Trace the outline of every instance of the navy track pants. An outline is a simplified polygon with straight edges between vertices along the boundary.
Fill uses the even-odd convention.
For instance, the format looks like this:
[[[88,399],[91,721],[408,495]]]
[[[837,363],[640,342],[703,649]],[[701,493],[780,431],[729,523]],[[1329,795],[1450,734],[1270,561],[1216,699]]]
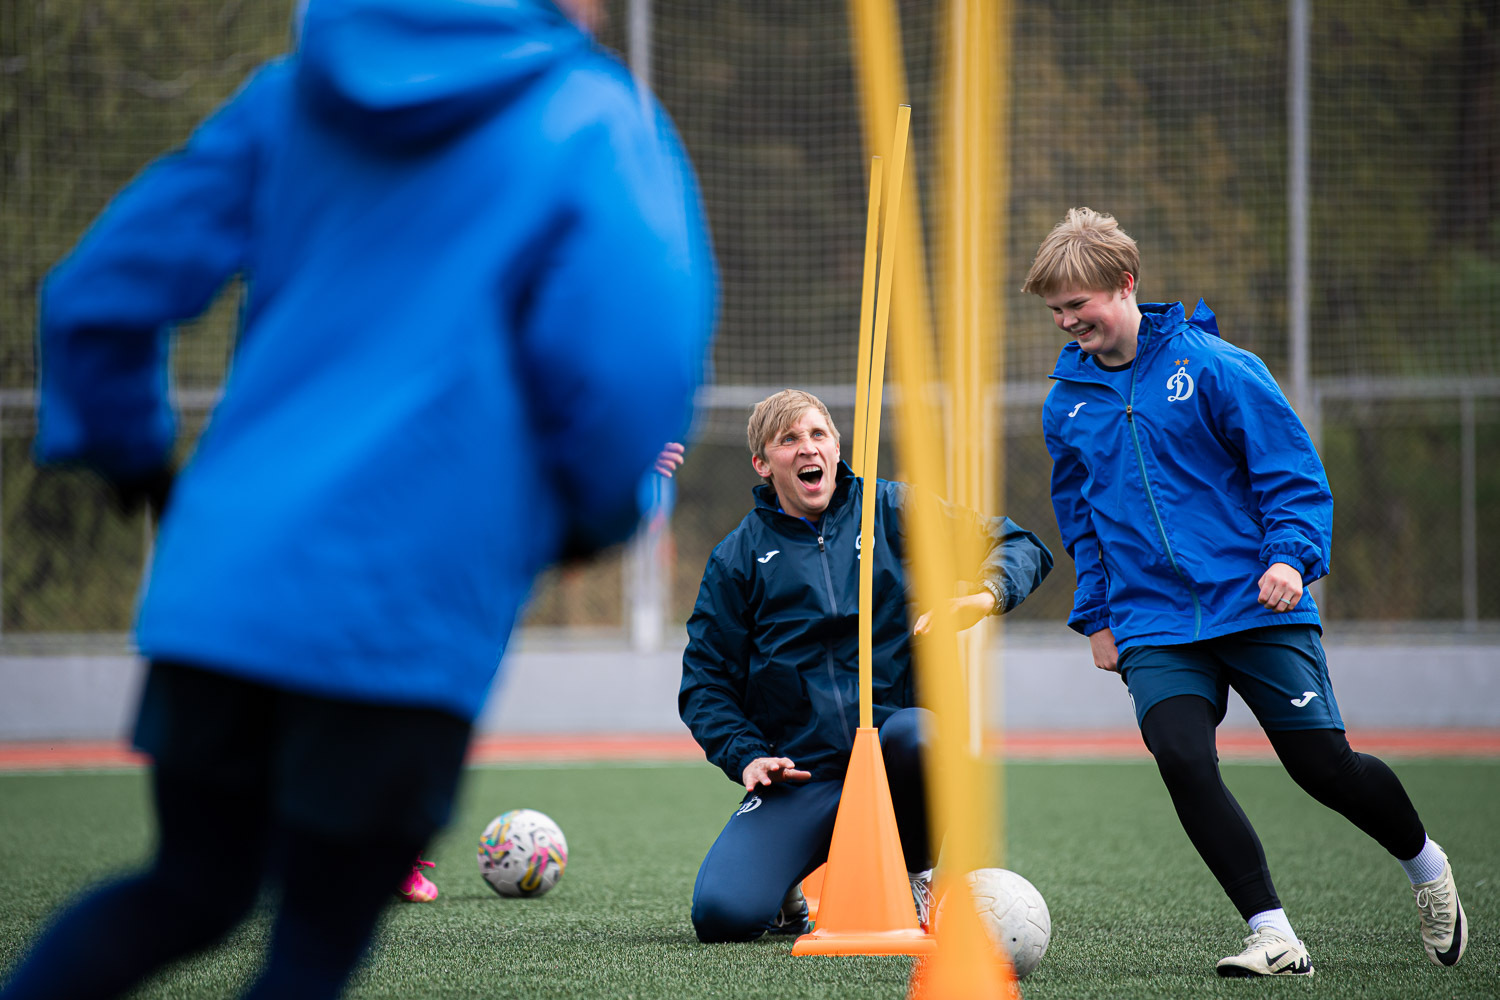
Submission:
[[[760,937],[769,928],[787,891],[827,860],[843,781],[813,781],[797,784],[780,782],[747,794],[710,849],[698,873],[693,895],[692,920],[699,940],[706,943],[749,941]],[[932,867],[922,758],[933,725],[929,711],[910,707],[893,713],[880,728],[880,740],[907,869],[916,872]]]

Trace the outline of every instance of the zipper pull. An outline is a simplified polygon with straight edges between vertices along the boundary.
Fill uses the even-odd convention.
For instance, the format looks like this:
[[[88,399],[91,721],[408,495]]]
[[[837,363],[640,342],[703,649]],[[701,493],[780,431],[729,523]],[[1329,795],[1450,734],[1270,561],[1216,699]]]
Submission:
[[[1131,404],[1127,404],[1126,414],[1128,420],[1133,420],[1133,408]]]
[[[824,536],[820,533],[817,540],[820,552],[825,552]]]

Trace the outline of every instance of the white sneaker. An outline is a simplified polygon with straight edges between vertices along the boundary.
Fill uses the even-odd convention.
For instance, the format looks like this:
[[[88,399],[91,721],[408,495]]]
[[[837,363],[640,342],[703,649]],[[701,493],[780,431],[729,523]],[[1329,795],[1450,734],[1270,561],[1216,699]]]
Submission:
[[[1445,859],[1444,871],[1437,879],[1412,886],[1420,917],[1420,934],[1428,957],[1437,965],[1454,966],[1461,958],[1466,948],[1468,933],[1465,914],[1458,896],[1451,866]]]
[[[1299,940],[1288,939],[1274,929],[1265,928],[1244,939],[1245,948],[1240,954],[1220,959],[1215,969],[1220,977],[1283,976],[1312,976],[1314,971],[1305,945]]]
[[[909,880],[918,922],[923,931],[930,929],[930,916],[933,904],[932,881],[932,869],[919,872],[908,872]]]

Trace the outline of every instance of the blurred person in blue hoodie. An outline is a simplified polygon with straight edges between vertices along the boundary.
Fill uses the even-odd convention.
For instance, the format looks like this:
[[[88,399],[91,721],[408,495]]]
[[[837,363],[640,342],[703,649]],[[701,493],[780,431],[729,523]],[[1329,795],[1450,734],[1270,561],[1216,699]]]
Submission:
[[[136,623],[136,643],[150,664],[134,739],[150,756],[159,841],[145,872],[99,888],[59,914],[0,991],[3,998],[119,996],[162,965],[221,941],[272,882],[281,890],[267,960],[249,997],[330,997],[339,994],[415,856],[449,817],[470,732],[534,576],[554,561],[583,558],[628,536],[640,516],[641,485],[666,441],[683,439],[711,333],[716,291],[713,260],[691,168],[667,116],[589,36],[595,0],[314,0],[302,11],[295,53],[265,64],[177,150],[154,162],[115,199],[45,282],[41,293],[38,461],[97,469],[125,503],[148,501],[163,516]],[[219,404],[180,477],[171,472],[175,430],[167,369],[173,323],[200,314],[234,275],[246,279],[242,329]]]

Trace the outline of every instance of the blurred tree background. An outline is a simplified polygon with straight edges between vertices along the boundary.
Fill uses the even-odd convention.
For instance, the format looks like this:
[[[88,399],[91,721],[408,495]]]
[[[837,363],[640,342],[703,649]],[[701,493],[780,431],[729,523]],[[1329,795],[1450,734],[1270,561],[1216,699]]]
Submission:
[[[1500,619],[1500,308],[1500,14],[1493,0],[1311,0],[1311,351],[1321,445],[1336,497],[1334,574],[1318,594],[1330,617],[1374,621]],[[1057,547],[1038,410],[1060,342],[1043,308],[1017,291],[1035,245],[1072,204],[1112,211],[1143,247],[1142,300],[1208,300],[1227,339],[1259,353],[1284,382],[1288,374],[1288,17],[1286,0],[1235,3],[1016,0],[1010,51],[1009,159],[994,170],[1010,180],[1004,267],[994,277],[1005,303],[1007,512]],[[144,524],[111,511],[96,480],[81,472],[36,474],[28,455],[33,413],[35,300],[39,281],[122,184],[231,93],[254,65],[291,47],[290,0],[12,0],[0,10],[0,627],[8,644],[125,632],[150,535]],[[671,618],[685,620],[708,552],[748,509],[755,479],[744,450],[743,423],[755,399],[790,384],[852,398],[865,202],[865,165],[844,4],[801,0],[652,1],[650,80],[679,125],[700,174],[721,264],[724,297],[712,389],[698,421],[699,442],[678,478]],[[232,354],[238,291],[231,286],[210,313],[183,329],[174,361],[187,455]],[[933,205],[942,2],[899,2],[924,208]],[[620,629],[624,599],[618,559],[546,578],[530,610],[530,624]],[[1015,618],[1059,624],[1071,602],[1071,565],[1059,550],[1058,572]],[[601,45],[628,49],[626,0],[612,0]],[[1464,534],[1467,487],[1473,547]],[[851,431],[846,405],[834,414]]]

